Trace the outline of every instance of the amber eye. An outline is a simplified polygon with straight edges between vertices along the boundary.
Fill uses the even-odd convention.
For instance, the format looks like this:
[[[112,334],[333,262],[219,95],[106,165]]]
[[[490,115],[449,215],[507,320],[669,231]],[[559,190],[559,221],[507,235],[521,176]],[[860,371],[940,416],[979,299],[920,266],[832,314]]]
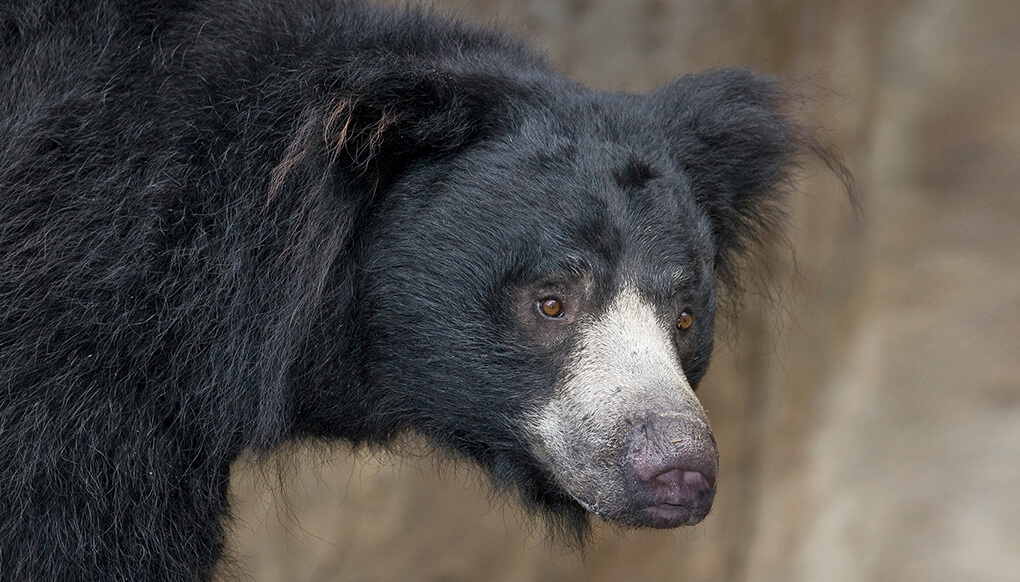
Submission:
[[[559,299],[551,297],[539,301],[538,306],[542,314],[550,318],[559,318],[563,313],[563,304]]]
[[[677,324],[678,328],[684,331],[688,330],[693,324],[694,320],[692,315],[687,311],[682,311],[678,319]]]

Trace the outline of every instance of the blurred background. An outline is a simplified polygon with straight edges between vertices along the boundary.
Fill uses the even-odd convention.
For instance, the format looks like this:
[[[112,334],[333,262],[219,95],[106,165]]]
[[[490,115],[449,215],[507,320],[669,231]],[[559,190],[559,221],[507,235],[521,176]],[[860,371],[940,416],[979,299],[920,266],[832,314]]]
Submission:
[[[720,487],[712,514],[698,527],[670,532],[624,531],[598,524],[593,545],[582,554],[556,544],[511,501],[494,499],[473,468],[422,457],[318,450],[292,452],[259,466],[239,462],[232,486],[235,512],[230,544],[237,563],[225,576],[260,581],[1020,581],[1020,4],[1011,0],[445,0],[435,6],[470,21],[501,24],[544,50],[561,71],[578,80],[603,89],[649,90],[687,72],[726,66],[750,67],[797,81],[807,94],[806,113],[842,152],[861,189],[865,217],[857,222],[836,181],[817,168],[806,168],[789,235],[796,262],[778,244],[770,260],[770,287],[787,290],[780,309],[751,300],[700,390],[722,453]]]

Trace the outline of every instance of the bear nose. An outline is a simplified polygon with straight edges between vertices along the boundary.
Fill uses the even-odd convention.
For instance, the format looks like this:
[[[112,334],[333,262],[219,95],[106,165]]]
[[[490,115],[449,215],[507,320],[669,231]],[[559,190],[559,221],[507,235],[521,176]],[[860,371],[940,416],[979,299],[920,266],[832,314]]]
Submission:
[[[696,523],[706,516],[714,499],[718,465],[718,450],[707,423],[699,413],[686,414],[668,415],[650,414],[633,429],[628,466],[631,472],[634,498],[649,525],[665,527]]]

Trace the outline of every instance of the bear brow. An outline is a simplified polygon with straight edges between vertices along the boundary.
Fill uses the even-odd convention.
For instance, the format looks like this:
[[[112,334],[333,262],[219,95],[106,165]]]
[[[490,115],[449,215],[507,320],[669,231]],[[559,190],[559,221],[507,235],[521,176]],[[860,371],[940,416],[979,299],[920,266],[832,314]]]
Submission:
[[[660,175],[647,163],[632,156],[623,167],[614,173],[614,178],[619,186],[624,189],[640,189],[645,187],[648,182],[658,177]]]

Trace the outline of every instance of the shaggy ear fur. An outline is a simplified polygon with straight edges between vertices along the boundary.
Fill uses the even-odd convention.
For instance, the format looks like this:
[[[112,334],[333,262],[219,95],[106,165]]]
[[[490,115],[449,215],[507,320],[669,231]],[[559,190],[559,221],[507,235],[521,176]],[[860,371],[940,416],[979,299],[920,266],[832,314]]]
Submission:
[[[270,193],[273,198],[292,176],[306,163],[313,172],[321,172],[324,162],[328,171],[345,170],[349,177],[379,187],[386,180],[391,181],[413,160],[426,156],[450,153],[490,133],[502,117],[503,104],[515,92],[505,79],[474,71],[456,71],[434,61],[381,55],[375,64],[361,62],[353,75],[344,78],[342,86],[328,88],[326,97],[305,113],[281,161],[272,171]]]
[[[736,262],[740,255],[773,235],[784,217],[784,206],[790,174],[803,154],[817,155],[850,189],[848,174],[836,155],[811,132],[791,119],[785,110],[791,99],[778,80],[742,70],[721,70],[683,77],[654,96],[671,135],[675,159],[691,180],[695,198],[711,221],[716,247],[716,272],[723,284],[737,285]]]

